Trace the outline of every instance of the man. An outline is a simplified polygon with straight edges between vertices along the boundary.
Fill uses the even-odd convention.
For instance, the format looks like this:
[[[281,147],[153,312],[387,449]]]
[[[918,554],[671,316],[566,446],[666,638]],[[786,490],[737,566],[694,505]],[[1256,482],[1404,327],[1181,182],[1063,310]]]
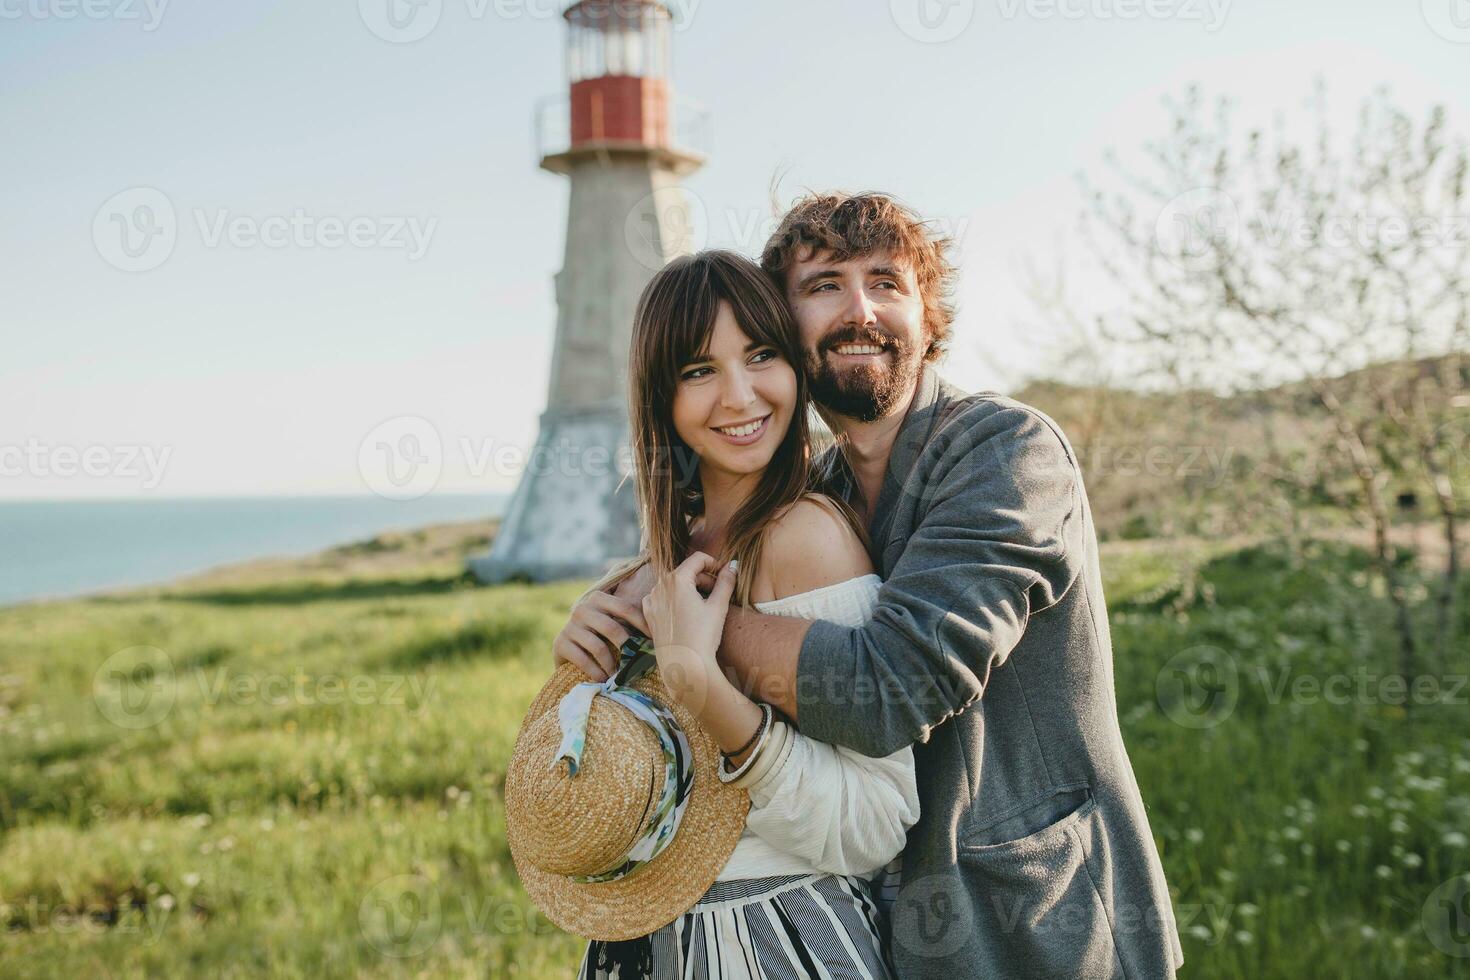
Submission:
[[[945,300],[955,276],[943,240],[932,237],[912,213],[884,195],[811,196],[793,206],[765,249],[761,264],[786,292],[800,327],[814,399],[843,446],[833,457],[834,485],[868,522],[874,561],[885,581],[874,617],[857,629],[730,609],[719,658],[753,696],[777,707],[811,737],[879,757],[913,744],[922,814],[909,833],[891,919],[893,963],[899,978],[1156,978],[1173,976],[1183,961],[1167,887],[1117,723],[1109,632],[1091,515],[1074,452],[1055,423],[1038,411],[993,393],[965,395],[942,381],[931,367],[945,349],[954,312]]]

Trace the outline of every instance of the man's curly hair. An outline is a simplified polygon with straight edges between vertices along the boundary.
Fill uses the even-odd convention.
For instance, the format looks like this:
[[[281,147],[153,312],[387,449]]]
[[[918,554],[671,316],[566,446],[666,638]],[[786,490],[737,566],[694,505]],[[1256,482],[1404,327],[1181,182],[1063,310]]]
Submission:
[[[889,252],[913,268],[924,309],[924,321],[929,339],[924,361],[933,363],[944,354],[951,338],[955,310],[952,299],[957,273],[948,256],[952,240],[934,232],[915,212],[888,195],[872,192],[855,194],[835,193],[807,195],[794,203],[762,251],[761,265],[785,293],[787,273],[794,264],[817,253],[828,252],[838,262],[874,253]]]

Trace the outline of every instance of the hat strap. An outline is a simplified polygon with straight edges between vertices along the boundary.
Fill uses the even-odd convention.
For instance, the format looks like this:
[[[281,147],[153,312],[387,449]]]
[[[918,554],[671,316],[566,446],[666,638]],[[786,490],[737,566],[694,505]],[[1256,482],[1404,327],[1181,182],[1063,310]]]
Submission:
[[[615,867],[592,875],[566,875],[569,879],[582,883],[614,881],[626,877],[659,855],[673,839],[685,810],[693,783],[692,752],[688,739],[672,712],[641,691],[619,685],[620,671],[604,682],[586,682],[572,687],[557,706],[562,740],[552,764],[553,768],[564,759],[569,763],[569,776],[575,778],[579,769],[593,697],[603,696],[620,704],[655,732],[664,756],[665,778],[661,794],[645,831]]]

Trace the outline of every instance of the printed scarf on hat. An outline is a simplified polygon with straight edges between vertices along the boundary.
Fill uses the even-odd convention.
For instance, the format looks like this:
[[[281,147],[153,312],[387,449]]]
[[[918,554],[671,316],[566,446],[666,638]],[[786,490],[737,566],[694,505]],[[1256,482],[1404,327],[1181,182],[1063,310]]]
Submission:
[[[583,884],[621,880],[658,856],[673,839],[684,814],[693,782],[693,758],[690,744],[675,716],[666,708],[642,692],[627,686],[657,663],[650,643],[644,636],[634,636],[622,646],[622,665],[607,681],[577,684],[563,697],[557,709],[562,739],[552,764],[554,768],[564,759],[569,763],[569,776],[575,778],[579,769],[593,697],[602,696],[619,703],[656,733],[664,756],[665,781],[648,828],[616,866],[591,875],[567,875],[569,879]]]

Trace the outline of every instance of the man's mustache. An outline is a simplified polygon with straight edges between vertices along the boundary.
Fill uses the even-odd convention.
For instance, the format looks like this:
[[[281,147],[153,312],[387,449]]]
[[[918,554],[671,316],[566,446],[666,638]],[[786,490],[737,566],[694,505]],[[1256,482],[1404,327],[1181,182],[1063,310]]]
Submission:
[[[879,346],[887,350],[895,349],[901,346],[894,337],[875,329],[864,329],[856,327],[847,327],[834,332],[823,339],[818,348],[819,352],[825,352],[843,344],[862,344]]]

